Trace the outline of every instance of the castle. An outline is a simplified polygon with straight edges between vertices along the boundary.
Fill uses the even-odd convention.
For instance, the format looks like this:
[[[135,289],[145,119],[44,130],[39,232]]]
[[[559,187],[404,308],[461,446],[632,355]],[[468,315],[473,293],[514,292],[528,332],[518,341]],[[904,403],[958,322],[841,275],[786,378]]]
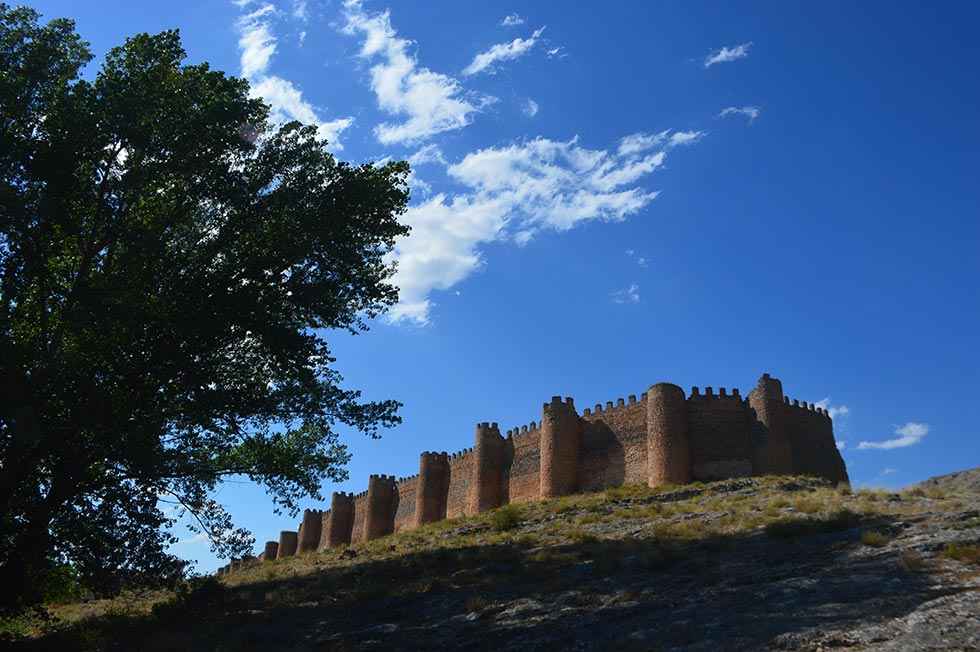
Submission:
[[[274,559],[336,546],[362,542],[443,519],[478,513],[509,503],[519,503],[633,483],[654,486],[767,474],[795,474],[819,476],[836,483],[848,481],[847,471],[835,443],[831,418],[825,409],[784,396],[780,380],[764,374],[744,400],[737,390],[693,388],[688,397],[678,385],[657,383],[638,399],[634,395],[578,412],[571,398],[555,397],[543,404],[541,421],[509,430],[503,436],[495,423],[483,422],[476,425],[474,446],[454,454],[422,452],[417,475],[402,478],[371,474],[366,491],[356,494],[334,492],[329,511],[306,510],[297,532],[283,530],[278,541],[267,542],[259,559]],[[226,572],[241,562],[237,561],[219,571]]]

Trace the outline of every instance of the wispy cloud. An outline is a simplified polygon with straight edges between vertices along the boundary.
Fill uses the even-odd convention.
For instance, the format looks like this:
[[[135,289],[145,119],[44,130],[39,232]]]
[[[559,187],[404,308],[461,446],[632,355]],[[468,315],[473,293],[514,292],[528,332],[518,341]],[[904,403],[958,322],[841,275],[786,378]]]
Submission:
[[[208,541],[208,536],[204,533],[198,533],[190,537],[178,541],[173,545],[191,545],[201,543]]]
[[[647,258],[641,255],[637,255],[636,251],[633,249],[626,249],[625,253],[627,257],[633,259],[637,264],[639,266],[644,268],[648,266],[648,262]]]
[[[845,405],[832,405],[830,396],[823,399],[815,403],[815,406],[825,409],[831,417],[833,419],[844,416],[849,415],[849,408]]]
[[[487,50],[476,55],[473,60],[461,73],[465,76],[470,76],[485,71],[491,74],[495,71],[495,64],[504,61],[514,60],[526,54],[536,45],[546,27],[541,27],[533,32],[529,38],[516,38],[509,42],[496,44]]]
[[[753,46],[751,42],[741,44],[731,47],[723,47],[708,54],[704,60],[704,67],[707,68],[715,64],[731,62],[748,56],[750,47]]]
[[[515,12],[504,17],[501,22],[501,26],[512,27],[521,25],[525,23],[525,19]]]
[[[438,193],[423,203],[410,207],[403,219],[413,228],[410,234],[397,242],[393,258],[399,262],[394,281],[400,289],[400,302],[391,313],[392,319],[424,324],[429,322],[433,291],[450,289],[485,264],[479,246],[493,241],[509,241],[523,246],[543,229],[562,231],[592,220],[621,221],[645,208],[659,193],[640,188],[635,184],[665,163],[666,151],[633,150],[624,155],[616,150],[590,149],[580,146],[577,139],[561,141],[539,138],[505,147],[492,147],[472,152],[446,169],[450,177],[467,189],[455,195]],[[625,298],[638,295],[639,287]]]
[[[526,116],[530,117],[534,117],[539,111],[539,105],[534,99],[528,98],[522,107],[522,111]]]
[[[546,54],[548,58],[558,58],[560,59],[568,56],[563,46],[556,46],[556,47],[546,50]]]
[[[894,431],[896,437],[881,441],[861,441],[858,445],[858,449],[870,449],[887,450],[911,446],[919,443],[929,433],[929,428],[928,424],[915,422],[908,422],[903,425],[896,427]]]
[[[894,468],[889,467],[885,467],[880,473],[880,475],[883,476],[889,475],[897,473],[898,470]]]
[[[277,49],[277,40],[272,28],[272,20],[279,14],[273,5],[266,3],[240,17],[237,22],[239,36],[240,62],[242,75],[250,81],[250,96],[260,98],[270,106],[272,122],[284,122],[295,120],[317,126],[319,136],[329,141],[331,148],[337,151],[343,149],[339,138],[341,133],[353,124],[353,118],[347,117],[326,120],[321,118],[314,106],[304,98],[302,92],[289,80],[269,74],[270,63]],[[250,1],[234,3],[243,8],[252,5]],[[301,6],[305,9],[305,3],[295,3],[294,11]]]
[[[670,149],[677,146],[693,144],[699,140],[706,134],[702,131],[673,131],[669,129],[656,133],[638,132],[622,138],[619,145],[619,156],[628,156],[638,154],[656,148]]]
[[[639,285],[633,282],[629,287],[612,292],[611,294],[612,302],[620,304],[634,304],[640,302]]]
[[[838,440],[835,442],[838,450],[842,451],[845,450],[846,446],[847,446],[846,441],[842,440]]]
[[[342,30],[348,34],[362,36],[364,40],[359,55],[364,60],[379,60],[371,69],[371,84],[380,108],[391,115],[404,117],[404,121],[379,124],[375,129],[376,139],[385,144],[418,142],[436,134],[465,127],[472,122],[473,115],[496,99],[488,96],[467,95],[456,79],[420,66],[415,56],[409,52],[411,41],[399,37],[391,24],[389,11],[372,15],[364,11],[359,0],[346,0],[345,5],[346,23]]]
[[[733,115],[743,115],[747,117],[750,123],[754,121],[761,113],[760,107],[754,106],[750,106],[738,107],[733,106],[722,109],[717,117],[721,118]]]

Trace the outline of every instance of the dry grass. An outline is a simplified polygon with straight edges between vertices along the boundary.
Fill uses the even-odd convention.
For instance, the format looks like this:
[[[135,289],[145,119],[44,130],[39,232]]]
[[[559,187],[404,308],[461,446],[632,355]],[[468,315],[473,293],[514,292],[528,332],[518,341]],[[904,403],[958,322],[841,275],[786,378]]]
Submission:
[[[949,543],[944,549],[942,553],[944,557],[964,563],[980,565],[980,545],[976,544],[965,544]]]
[[[867,530],[861,533],[861,543],[871,547],[883,547],[889,543],[893,538],[886,533],[878,530]]]

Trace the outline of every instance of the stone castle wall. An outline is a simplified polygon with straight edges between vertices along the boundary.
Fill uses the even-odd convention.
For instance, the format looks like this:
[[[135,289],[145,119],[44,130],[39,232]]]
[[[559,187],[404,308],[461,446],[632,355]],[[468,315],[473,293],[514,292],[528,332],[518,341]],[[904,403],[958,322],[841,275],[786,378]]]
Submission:
[[[496,423],[477,423],[473,447],[454,454],[422,452],[418,474],[403,478],[372,474],[367,491],[356,495],[335,493],[329,511],[306,512],[299,532],[282,532],[275,553],[269,544],[264,557],[282,557],[314,549],[362,542],[431,522],[484,511],[509,503],[517,503],[641,482],[650,486],[768,474],[801,474],[822,477],[835,482],[848,482],[846,467],[836,447],[831,418],[824,409],[783,396],[781,381],[764,374],[746,399],[735,389],[694,388],[687,396],[680,387],[665,382],[653,386],[638,399],[636,395],[577,411],[571,398],[554,397],[542,406],[542,420],[501,433]]]

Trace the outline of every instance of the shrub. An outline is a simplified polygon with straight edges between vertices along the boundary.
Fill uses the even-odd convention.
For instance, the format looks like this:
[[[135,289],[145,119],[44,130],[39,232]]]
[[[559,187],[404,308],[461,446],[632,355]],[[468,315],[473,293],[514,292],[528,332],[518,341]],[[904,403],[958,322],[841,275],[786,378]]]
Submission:
[[[867,530],[861,533],[861,542],[865,545],[873,547],[883,547],[892,539],[889,535],[883,532],[876,530]]]
[[[948,543],[942,553],[944,557],[965,563],[974,564],[980,564],[980,545],[974,544],[968,544]]]
[[[811,517],[788,517],[773,522],[765,526],[766,533],[772,537],[790,539],[848,529],[858,524],[860,516],[846,509],[842,509],[823,518]]]
[[[494,530],[499,532],[513,529],[519,526],[523,520],[523,516],[521,511],[516,505],[510,504],[502,507],[491,513],[491,524]]]
[[[926,561],[922,556],[922,555],[915,551],[903,551],[899,557],[899,564],[906,572],[918,572],[924,570],[927,566]]]

